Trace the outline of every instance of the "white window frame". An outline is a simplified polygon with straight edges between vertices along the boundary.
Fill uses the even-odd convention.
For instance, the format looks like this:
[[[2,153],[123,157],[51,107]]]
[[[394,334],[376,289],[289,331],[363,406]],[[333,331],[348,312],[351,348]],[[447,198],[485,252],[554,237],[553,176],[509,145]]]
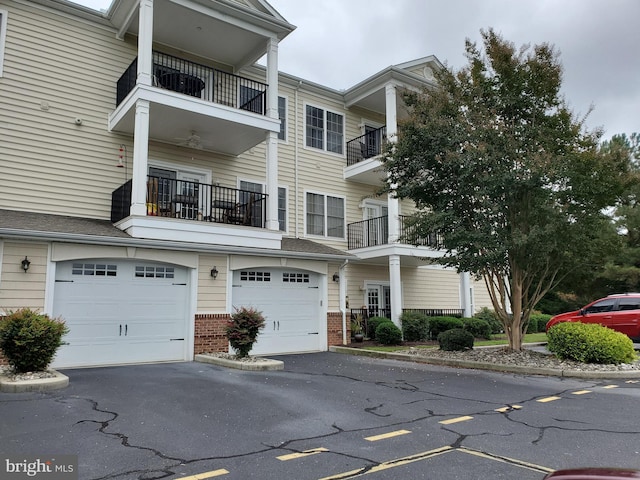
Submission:
[[[285,193],[285,230],[278,230],[284,233],[288,233],[289,225],[288,212],[289,214],[288,195],[288,186],[278,185],[278,190],[283,189]],[[237,189],[240,190],[241,188],[241,182],[251,183],[262,186],[262,193],[266,193],[267,186],[265,182],[261,180],[250,179],[246,178],[237,178]],[[278,212],[280,210],[278,206]]]
[[[316,151],[321,151],[331,155],[337,156],[342,158],[346,157],[346,136],[345,132],[346,126],[346,116],[344,113],[340,113],[335,110],[314,104],[305,102],[304,105],[303,115],[304,123],[304,138],[303,145],[305,149]],[[321,148],[314,147],[307,144],[307,107],[315,108],[324,111],[323,120],[323,147]],[[341,147],[342,151],[341,153],[334,152],[327,150],[327,119],[328,113],[341,116],[342,118],[342,143]]]
[[[347,205],[345,196],[323,192],[310,190],[304,190],[304,228],[305,236],[316,238],[339,240],[346,240],[347,229],[346,214]],[[308,211],[307,198],[308,194],[318,195],[324,197],[324,210],[323,214],[324,218],[323,227],[323,235],[312,234],[307,231],[307,219]],[[327,197],[337,198],[343,200],[343,236],[341,237],[332,236],[328,235],[327,214]]]
[[[0,9],[0,77],[4,76],[3,75],[3,70],[6,39],[7,22],[8,14],[7,10]]]
[[[284,126],[283,133],[285,138],[280,138],[280,132],[278,132],[278,140],[283,143],[288,144],[288,110],[289,106],[288,97],[279,94],[278,99],[278,115],[280,112],[279,105],[280,99],[284,99],[284,118],[280,118],[281,122]]]

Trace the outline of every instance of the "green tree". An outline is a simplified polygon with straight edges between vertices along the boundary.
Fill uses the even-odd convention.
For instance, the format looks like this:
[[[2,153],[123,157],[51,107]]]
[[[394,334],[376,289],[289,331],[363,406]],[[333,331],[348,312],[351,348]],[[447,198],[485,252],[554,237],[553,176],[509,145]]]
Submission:
[[[415,200],[417,212],[413,219],[414,227],[421,237],[438,230],[441,234],[445,255],[440,262],[484,279],[496,314],[503,324],[512,350],[520,350],[531,312],[542,296],[572,271],[594,265],[615,245],[616,234],[611,221],[603,212],[614,203],[620,191],[626,165],[618,156],[603,153],[598,149],[599,131],[588,132],[567,106],[560,93],[562,70],[558,55],[549,44],[518,48],[492,31],[482,31],[484,52],[467,39],[466,46],[467,65],[457,72],[446,68],[437,73],[439,88],[428,92],[405,94],[410,118],[400,123],[397,140],[391,143],[384,160],[389,176],[389,189],[399,197]]]

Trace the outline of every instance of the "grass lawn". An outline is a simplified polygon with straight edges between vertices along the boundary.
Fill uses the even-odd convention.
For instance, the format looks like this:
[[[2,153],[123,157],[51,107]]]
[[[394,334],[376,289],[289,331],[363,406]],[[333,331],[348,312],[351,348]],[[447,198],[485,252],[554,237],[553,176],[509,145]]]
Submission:
[[[473,345],[475,346],[507,345],[508,342],[505,334],[495,334],[491,340],[476,340]],[[533,343],[546,342],[547,338],[546,333],[542,333],[526,334],[523,340],[523,343]],[[392,352],[406,349],[406,346],[371,346],[366,349],[384,352]],[[438,348],[438,345],[411,345],[415,348]]]

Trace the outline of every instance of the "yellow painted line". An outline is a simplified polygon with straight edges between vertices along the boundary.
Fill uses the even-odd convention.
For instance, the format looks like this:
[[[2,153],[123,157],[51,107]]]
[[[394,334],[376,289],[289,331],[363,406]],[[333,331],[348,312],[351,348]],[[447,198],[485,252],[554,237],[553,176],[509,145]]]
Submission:
[[[393,460],[381,463],[369,469],[363,468],[342,473],[328,477],[324,477],[318,480],[345,480],[357,476],[370,474],[396,467],[419,461],[451,451],[453,451],[453,447],[449,446],[445,446],[440,448]]]
[[[329,451],[325,448],[315,448],[317,449],[312,449],[301,452],[283,455],[276,457],[278,460],[285,461],[301,458]]]
[[[639,380],[629,380],[624,383],[630,384],[632,384],[639,383],[640,381]]]
[[[485,453],[463,447],[456,449],[461,452],[480,457],[505,463],[517,465],[526,468],[537,471],[550,473],[554,471],[554,469],[531,463],[508,457],[501,456],[490,454]]]
[[[224,475],[230,473],[224,469],[220,469],[214,471],[206,472],[191,476],[187,477],[181,477],[177,480],[202,480],[219,476]]]
[[[589,393],[591,393],[591,391],[589,390],[582,390],[578,391],[572,392],[573,395],[581,395]]]
[[[389,432],[387,433],[374,436],[366,437],[364,439],[372,442],[386,439],[411,433],[411,431],[405,430],[396,430],[398,431]]]
[[[460,416],[462,417],[453,418],[448,420],[440,421],[439,423],[444,425],[448,425],[457,423],[470,420],[474,418],[471,416]]]
[[[503,407],[499,408],[494,410],[501,413],[504,413],[511,410],[517,410],[522,408],[522,406],[518,405],[512,405]]]
[[[561,397],[556,396],[552,396],[550,397],[542,398],[537,400],[537,402],[541,403],[545,403],[561,399]]]
[[[618,385],[607,385],[601,388],[605,389],[611,389],[618,388]]]

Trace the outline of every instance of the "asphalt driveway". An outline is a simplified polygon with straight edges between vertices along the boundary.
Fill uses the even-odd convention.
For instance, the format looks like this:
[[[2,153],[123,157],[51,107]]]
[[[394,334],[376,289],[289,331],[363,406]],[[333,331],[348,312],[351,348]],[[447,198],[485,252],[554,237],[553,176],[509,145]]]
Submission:
[[[637,442],[640,426],[637,416],[624,414],[634,409],[640,396],[640,383],[587,381],[490,373],[372,359],[329,353],[275,357],[285,362],[284,372],[247,372],[198,363],[180,363],[69,370],[70,387],[49,393],[0,394],[0,434],[3,454],[78,454],[80,479],[234,478],[295,479],[351,478],[363,474],[370,478],[498,478],[541,479],[546,471],[574,466],[600,465],[640,468]],[[570,448],[579,441],[581,448]]]

